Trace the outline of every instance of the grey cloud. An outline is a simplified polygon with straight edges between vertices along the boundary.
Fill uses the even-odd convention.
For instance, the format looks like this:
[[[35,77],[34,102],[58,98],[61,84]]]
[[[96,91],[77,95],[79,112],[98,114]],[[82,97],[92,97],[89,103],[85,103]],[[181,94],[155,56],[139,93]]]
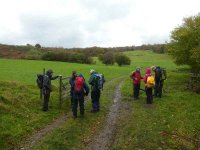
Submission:
[[[142,37],[141,35],[142,41],[142,43],[151,44],[163,44],[164,42],[169,40],[169,36],[167,35],[143,35]]]
[[[100,22],[111,21],[113,20],[122,18],[128,15],[131,10],[131,5],[132,5],[131,1],[126,1],[126,0],[118,2],[114,0],[109,0],[111,1],[105,0],[98,1],[90,0],[83,0],[85,1],[80,0],[80,4],[86,9],[92,13],[96,14],[96,16]]]
[[[81,22],[73,16],[74,17],[57,17],[59,18],[53,17],[42,16],[32,15],[24,15],[20,18],[23,30],[23,37],[28,39],[26,40],[29,41],[33,41],[38,42],[45,45],[71,47],[80,46],[84,45],[84,39],[85,37],[83,29],[81,27]]]

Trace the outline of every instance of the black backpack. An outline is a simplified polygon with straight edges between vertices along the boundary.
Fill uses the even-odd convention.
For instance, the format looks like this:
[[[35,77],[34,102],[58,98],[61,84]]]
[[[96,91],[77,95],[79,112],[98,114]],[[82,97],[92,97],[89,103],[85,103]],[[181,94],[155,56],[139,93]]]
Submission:
[[[155,80],[156,82],[160,82],[162,79],[162,69],[159,67],[161,66],[157,66],[155,70]]]
[[[37,74],[37,78],[36,81],[39,88],[42,89],[43,87],[43,83],[44,75],[40,74]]]

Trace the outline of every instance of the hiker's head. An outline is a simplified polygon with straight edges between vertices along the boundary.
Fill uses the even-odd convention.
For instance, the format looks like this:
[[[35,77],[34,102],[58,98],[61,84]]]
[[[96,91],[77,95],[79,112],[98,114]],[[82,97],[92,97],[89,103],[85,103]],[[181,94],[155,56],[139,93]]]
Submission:
[[[155,71],[156,67],[155,66],[151,66],[151,70],[154,71]]]
[[[51,76],[53,75],[53,70],[49,69],[48,71],[47,69],[46,75]]]
[[[77,76],[76,71],[72,71],[72,76],[75,77]]]
[[[83,76],[80,72],[79,77],[83,77]]]
[[[90,70],[90,74],[94,73],[95,71],[96,70],[92,69]]]
[[[141,68],[142,67],[138,67],[137,66],[136,71],[140,72]]]
[[[151,68],[147,67],[149,68],[146,68],[146,74],[151,74]]]

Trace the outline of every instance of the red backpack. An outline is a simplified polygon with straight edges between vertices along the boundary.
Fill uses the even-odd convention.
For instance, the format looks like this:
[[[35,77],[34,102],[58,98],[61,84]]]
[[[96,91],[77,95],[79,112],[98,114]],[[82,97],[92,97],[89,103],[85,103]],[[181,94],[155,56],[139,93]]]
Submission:
[[[82,90],[84,83],[84,78],[82,77],[76,77],[75,82],[75,90],[76,92],[80,92]]]

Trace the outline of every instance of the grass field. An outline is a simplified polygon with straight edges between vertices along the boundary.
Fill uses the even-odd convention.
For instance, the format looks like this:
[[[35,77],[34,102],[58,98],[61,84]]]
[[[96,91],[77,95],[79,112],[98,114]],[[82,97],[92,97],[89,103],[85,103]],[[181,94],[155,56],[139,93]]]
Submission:
[[[81,150],[86,142],[90,141],[93,135],[99,132],[100,129],[108,111],[108,106],[111,104],[113,88],[122,80],[119,77],[127,78],[122,87],[123,102],[129,105],[131,109],[128,116],[121,117],[119,123],[114,149],[193,149],[197,148],[199,140],[198,140],[200,128],[199,124],[200,120],[200,106],[199,102],[200,96],[188,90],[187,85],[189,77],[189,73],[186,66],[179,67],[175,65],[170,57],[165,54],[156,54],[149,51],[124,52],[131,58],[132,62],[130,66],[117,67],[117,65],[111,66],[105,66],[95,58],[96,65],[90,65],[70,63],[45,61],[21,60],[14,60],[0,59],[0,138],[0,147],[3,149],[11,149],[19,146],[21,140],[33,132],[38,130],[46,125],[62,114],[70,111],[69,102],[61,110],[58,106],[58,81],[53,81],[54,89],[51,96],[50,103],[50,111],[46,113],[41,112],[41,102],[39,98],[39,91],[36,85],[36,74],[42,73],[43,68],[49,69],[53,69],[55,75],[61,74],[65,76],[69,76],[73,70],[76,70],[84,75],[87,81],[89,78],[89,70],[92,68],[104,74],[107,81],[111,81],[105,88],[102,94],[102,109],[101,113],[93,115],[88,112],[91,107],[90,101],[86,106],[86,119],[79,118],[75,121],[71,119],[66,125],[56,130],[37,145],[33,149],[69,149],[73,147]],[[164,86],[165,91],[162,99],[155,99],[152,108],[146,107],[145,100],[145,94],[141,92],[141,97],[139,101],[132,101],[132,83],[128,75],[138,66],[142,66],[142,75],[144,75],[145,67],[154,65],[159,65],[167,69],[168,78]]]

